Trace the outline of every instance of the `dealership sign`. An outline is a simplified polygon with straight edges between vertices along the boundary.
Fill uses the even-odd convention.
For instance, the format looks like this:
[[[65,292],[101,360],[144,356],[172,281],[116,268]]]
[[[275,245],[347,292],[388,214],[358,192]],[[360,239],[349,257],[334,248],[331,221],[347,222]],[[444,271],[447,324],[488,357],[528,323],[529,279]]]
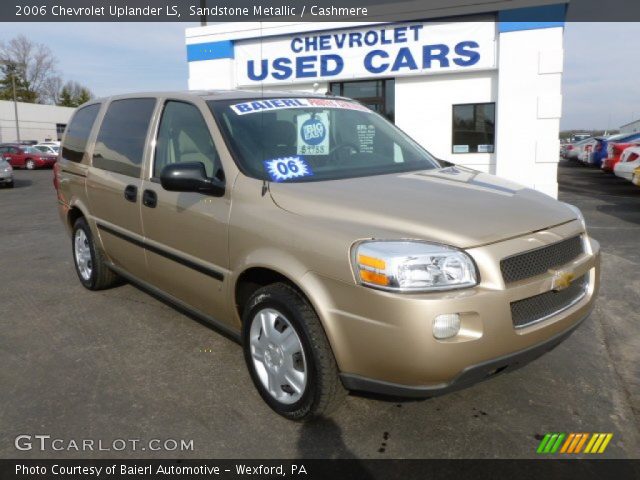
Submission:
[[[482,22],[434,23],[414,23],[372,26],[356,29],[318,32],[306,35],[298,35],[237,42],[234,46],[234,54],[236,61],[236,78],[239,86],[250,86],[258,83],[275,84],[341,80],[357,78],[394,77],[476,69],[496,68],[495,39],[495,22]]]

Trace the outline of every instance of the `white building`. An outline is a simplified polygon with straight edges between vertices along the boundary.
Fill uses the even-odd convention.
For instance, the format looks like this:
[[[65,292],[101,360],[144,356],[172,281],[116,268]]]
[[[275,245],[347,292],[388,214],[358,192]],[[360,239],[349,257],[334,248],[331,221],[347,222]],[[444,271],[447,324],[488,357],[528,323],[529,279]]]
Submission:
[[[439,158],[505,177],[557,197],[557,170],[561,108],[561,76],[563,68],[563,21],[557,21],[559,8],[563,19],[566,4],[562,3],[533,8],[544,9],[554,21],[538,22],[522,21],[531,10],[505,10],[500,12],[476,11],[460,21],[442,20],[389,23],[322,22],[312,23],[219,23],[187,29],[186,38],[190,89],[249,89],[327,91],[357,99],[388,117]]]
[[[637,120],[624,125],[623,125],[619,128],[620,133],[630,133],[628,134],[640,132],[640,120]]]
[[[21,141],[34,140],[39,142],[47,140],[60,140],[65,128],[75,108],[17,102],[19,136]],[[2,100],[0,104],[0,142],[14,142],[18,140],[18,135],[16,131],[16,122],[14,102]]]

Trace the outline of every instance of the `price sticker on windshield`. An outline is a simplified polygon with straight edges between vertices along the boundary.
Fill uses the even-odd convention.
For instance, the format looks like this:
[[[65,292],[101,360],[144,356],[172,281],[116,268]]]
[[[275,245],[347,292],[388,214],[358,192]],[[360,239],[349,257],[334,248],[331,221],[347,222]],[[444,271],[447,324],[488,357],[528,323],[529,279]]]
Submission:
[[[328,112],[319,112],[317,113],[299,115],[297,118],[298,134],[297,145],[297,153],[300,155],[329,155],[329,117]]]
[[[293,156],[263,161],[266,170],[271,180],[275,182],[280,182],[313,175],[312,169],[302,157],[298,156]]]

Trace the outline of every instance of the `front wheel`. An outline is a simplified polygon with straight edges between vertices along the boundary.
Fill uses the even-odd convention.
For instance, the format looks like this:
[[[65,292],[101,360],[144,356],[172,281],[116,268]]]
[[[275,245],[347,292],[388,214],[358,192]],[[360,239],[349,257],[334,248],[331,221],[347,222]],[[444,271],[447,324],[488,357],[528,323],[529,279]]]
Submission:
[[[28,159],[25,164],[25,168],[29,170],[34,170],[35,168],[35,164],[34,160],[30,159]]]
[[[327,414],[338,406],[346,394],[338,376],[337,365],[319,318],[307,300],[288,284],[276,283],[259,289],[251,297],[244,311],[243,320],[243,340],[245,359],[252,379],[262,398],[274,411],[291,420],[306,420]]]

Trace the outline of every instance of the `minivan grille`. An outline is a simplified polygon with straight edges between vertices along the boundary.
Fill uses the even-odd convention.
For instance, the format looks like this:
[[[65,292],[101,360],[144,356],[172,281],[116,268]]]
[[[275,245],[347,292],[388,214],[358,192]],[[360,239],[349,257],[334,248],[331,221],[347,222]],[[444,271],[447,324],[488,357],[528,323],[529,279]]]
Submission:
[[[589,276],[586,274],[572,282],[570,286],[563,290],[557,291],[551,291],[510,303],[513,326],[517,328],[521,328],[537,322],[562,311],[579,301],[584,295],[587,289]]]
[[[563,265],[573,260],[585,252],[582,240],[580,236],[576,236],[554,244],[519,254],[503,259],[500,264],[501,270],[505,283],[510,283],[539,275],[545,273],[550,269]]]

